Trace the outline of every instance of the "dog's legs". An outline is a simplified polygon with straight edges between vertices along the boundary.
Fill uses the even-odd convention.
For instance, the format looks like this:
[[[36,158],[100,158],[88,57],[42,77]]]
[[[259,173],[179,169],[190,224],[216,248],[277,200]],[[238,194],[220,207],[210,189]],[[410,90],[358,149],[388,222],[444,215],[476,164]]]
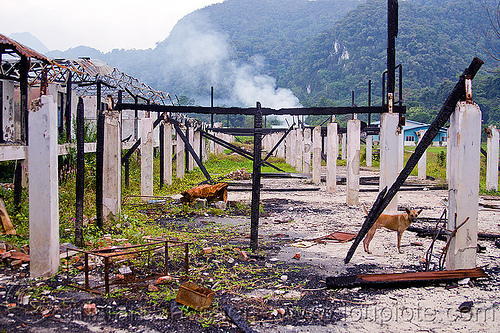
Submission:
[[[401,249],[401,240],[403,232],[398,230],[397,235],[397,245],[399,253],[401,254],[404,252]]]
[[[377,223],[371,227],[364,239],[363,242],[365,252],[366,252],[370,254],[372,253],[369,250],[369,245],[374,236],[375,233],[377,228]]]

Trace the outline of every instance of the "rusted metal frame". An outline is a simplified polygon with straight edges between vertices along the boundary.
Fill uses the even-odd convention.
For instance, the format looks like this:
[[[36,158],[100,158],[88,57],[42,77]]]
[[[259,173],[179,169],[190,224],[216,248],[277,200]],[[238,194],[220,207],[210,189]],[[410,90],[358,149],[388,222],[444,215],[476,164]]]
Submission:
[[[109,286],[115,283],[109,283],[109,268],[110,264],[109,259],[113,257],[117,257],[147,252],[150,253],[152,251],[162,248],[162,244],[164,244],[166,252],[165,262],[168,263],[168,243],[171,242],[176,244],[169,247],[181,246],[185,246],[185,276],[188,277],[189,269],[189,261],[188,257],[189,251],[189,242],[167,241],[159,241],[157,242],[123,247],[112,249],[113,250],[128,249],[142,247],[148,247],[147,249],[134,251],[113,253],[104,253],[101,251],[87,251],[79,249],[72,249],[77,252],[84,253],[85,266],[85,287],[80,286],[77,284],[69,284],[69,273],[67,276],[67,285],[89,292],[100,294],[103,294],[96,290],[105,286],[105,293],[109,295]],[[90,288],[89,279],[89,267],[88,263],[89,255],[92,255],[104,258],[104,284]],[[145,281],[156,277],[157,275],[138,280],[135,282]],[[68,250],[67,252],[67,264],[69,261]],[[168,273],[168,266],[166,265],[165,272]]]
[[[292,124],[292,125],[284,134],[277,143],[271,150],[268,154],[262,161],[264,162],[268,161],[267,160],[274,152],[285,139],[288,134],[290,133],[293,128],[294,124]]]
[[[76,124],[76,143],[77,147],[76,166],[76,183],[75,192],[76,196],[75,213],[75,245],[79,247],[83,246],[83,212],[84,204],[83,206],[85,189],[84,182],[85,172],[84,149],[84,108],[83,98],[79,97],[77,109]]]
[[[260,102],[257,102],[257,107],[254,116],[254,154],[252,178],[252,190],[251,213],[250,249],[255,252],[258,248],[258,235],[260,199],[261,171],[261,160],[262,136],[261,132],[262,126],[262,116],[263,116]]]
[[[462,99],[465,94],[465,77],[470,77],[472,80],[484,62],[480,59],[475,57],[468,68],[464,71],[459,80],[445,102],[439,113],[427,130],[415,149],[414,153],[411,155],[402,171],[399,174],[396,180],[385,194],[387,187],[379,194],[375,203],[372,207],[359,233],[348,252],[344,262],[347,264],[352,257],[357,247],[368,231],[372,227],[376,220],[382,213],[396,194],[420,159],[439,131],[449,119],[455,108],[457,103]]]
[[[357,275],[344,276],[326,277],[326,286],[330,289],[355,287],[360,286],[375,286],[380,287],[396,285],[401,286],[413,287],[417,285],[436,283],[446,281],[451,282],[466,278],[488,278],[488,275],[484,271],[483,267],[477,267],[479,268],[442,271],[414,272],[406,273],[375,274]]]
[[[216,143],[221,145],[228,149],[229,149],[238,154],[252,161],[254,161],[254,155],[244,150],[210,134],[200,129],[200,133],[207,138],[215,142]],[[263,165],[276,169],[275,170],[282,172],[286,172],[285,171],[281,169],[266,161],[262,162]]]
[[[442,252],[439,258],[439,270],[443,270],[446,257],[451,241],[456,234],[459,228],[461,228],[468,221],[470,217],[467,217],[461,224],[455,227],[453,231],[451,231],[450,235],[446,244],[442,251]],[[455,224],[456,222],[456,217],[457,217],[455,213]]]
[[[433,255],[433,251],[434,245],[436,241],[441,234],[441,230],[437,230],[439,225],[443,219],[443,217],[445,221],[446,219],[447,210],[445,208],[439,219],[436,223],[434,230],[434,235],[431,244],[426,252],[426,265],[425,270],[428,271],[429,269],[431,260]]]

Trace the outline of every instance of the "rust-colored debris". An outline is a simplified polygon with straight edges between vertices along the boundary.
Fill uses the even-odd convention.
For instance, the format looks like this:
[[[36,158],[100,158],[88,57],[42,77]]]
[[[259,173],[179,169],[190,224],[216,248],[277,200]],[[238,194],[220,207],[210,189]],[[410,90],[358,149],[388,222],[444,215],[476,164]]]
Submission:
[[[476,268],[474,269],[467,269],[443,271],[415,272],[409,273],[378,274],[358,275],[331,277],[327,277],[326,282],[327,288],[342,288],[360,286],[368,286],[379,287],[399,285],[402,286],[414,286],[418,284],[429,284],[437,282],[451,282],[467,278],[486,278],[489,276],[484,272],[483,268]]]
[[[200,198],[205,198],[209,202],[218,201],[222,201],[227,202],[227,191],[228,183],[219,183],[214,185],[210,185],[206,184],[195,187],[181,193],[184,196],[181,199],[182,202],[191,202],[195,200],[193,199]]]
[[[25,263],[30,261],[30,257],[29,255],[15,250],[11,250],[11,251],[6,252],[1,255],[1,258],[4,259],[19,260]]]
[[[314,239],[314,241],[321,242],[328,240],[329,241],[333,241],[337,242],[344,243],[353,239],[356,237],[356,234],[343,232],[333,232],[331,234]]]
[[[214,298],[215,292],[210,289],[200,286],[192,282],[185,282],[179,286],[179,290],[175,300],[179,303],[193,308],[199,311],[204,310],[209,308]]]

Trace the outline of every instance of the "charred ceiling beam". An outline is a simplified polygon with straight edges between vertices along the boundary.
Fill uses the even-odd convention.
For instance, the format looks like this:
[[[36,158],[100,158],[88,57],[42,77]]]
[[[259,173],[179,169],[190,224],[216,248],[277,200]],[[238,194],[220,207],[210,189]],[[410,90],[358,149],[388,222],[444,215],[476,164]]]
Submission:
[[[185,113],[210,114],[220,114],[225,115],[230,114],[251,115],[255,115],[257,108],[223,107],[212,107],[190,106],[181,106],[159,105],[154,104],[148,105],[138,105],[130,103],[116,104],[116,110],[136,110],[158,112]],[[261,108],[263,116],[270,115],[342,115],[356,113],[372,113],[379,114],[387,111],[383,106],[364,106],[360,107],[324,107],[302,108],[285,108],[279,109]],[[393,113],[406,113],[406,107],[404,106],[395,106]]]

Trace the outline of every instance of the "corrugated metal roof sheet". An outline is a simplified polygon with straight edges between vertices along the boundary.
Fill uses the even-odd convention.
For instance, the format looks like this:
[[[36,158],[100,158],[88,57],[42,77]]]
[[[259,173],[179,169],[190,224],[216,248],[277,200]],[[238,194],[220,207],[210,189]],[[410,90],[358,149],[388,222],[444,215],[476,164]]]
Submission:
[[[27,56],[25,57],[35,58],[39,60],[45,61],[49,61],[49,59],[45,56],[30,48],[20,43],[1,34],[0,35],[0,45],[5,45],[13,49],[17,54]]]

